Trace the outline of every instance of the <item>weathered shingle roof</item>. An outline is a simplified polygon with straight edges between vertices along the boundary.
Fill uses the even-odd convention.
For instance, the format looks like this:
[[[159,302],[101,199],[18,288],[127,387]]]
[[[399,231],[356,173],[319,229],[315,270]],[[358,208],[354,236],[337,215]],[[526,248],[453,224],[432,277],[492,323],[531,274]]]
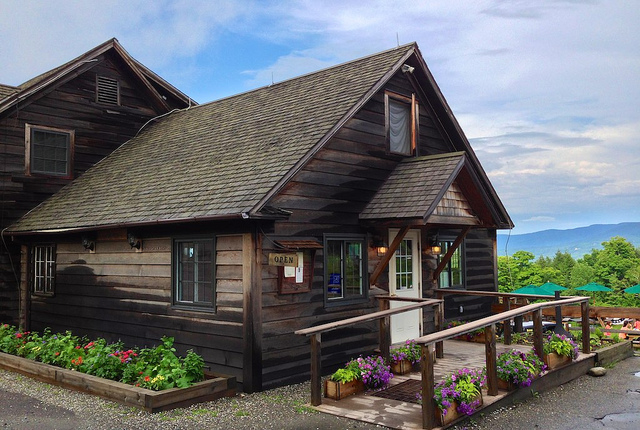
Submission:
[[[426,219],[435,209],[445,191],[449,187],[464,164],[465,156],[463,152],[454,153],[406,159],[400,162],[360,215],[360,219],[405,219],[409,218]]]
[[[0,84],[0,100],[1,100],[10,95],[18,92],[19,88],[2,84]]]
[[[88,70],[96,64],[95,60],[101,55],[109,51],[114,51],[128,65],[131,72],[138,77],[142,88],[146,88],[148,97],[164,111],[170,110],[170,106],[166,104],[162,96],[154,87],[151,81],[155,82],[157,85],[183,102],[185,106],[196,103],[180,91],[151,71],[128,54],[116,39],[112,38],[70,61],[30,79],[17,87],[11,87],[0,85],[0,113],[10,108],[16,104],[32,95],[44,90],[53,85],[57,85],[60,80],[79,70]]]
[[[416,50],[415,43],[394,49],[239,95],[171,114],[157,121],[68,186],[25,216],[8,230],[15,232],[87,228],[236,216],[250,212],[317,145],[322,142],[362,103]]]

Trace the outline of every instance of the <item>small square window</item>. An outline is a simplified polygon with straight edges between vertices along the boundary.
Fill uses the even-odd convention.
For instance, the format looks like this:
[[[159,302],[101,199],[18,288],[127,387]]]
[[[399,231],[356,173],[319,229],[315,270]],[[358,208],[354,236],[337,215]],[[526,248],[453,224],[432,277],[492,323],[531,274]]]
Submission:
[[[74,135],[73,131],[57,129],[48,127],[38,127],[26,124],[26,170],[29,175],[34,174],[56,176],[68,178],[72,176],[73,143]]]
[[[55,247],[52,245],[37,245],[32,248],[31,261],[31,279],[32,293],[39,295],[51,295],[54,293],[55,279]]]
[[[173,299],[175,305],[196,308],[203,308],[214,309],[215,303],[214,239],[194,239],[190,240],[174,240],[174,276]]]

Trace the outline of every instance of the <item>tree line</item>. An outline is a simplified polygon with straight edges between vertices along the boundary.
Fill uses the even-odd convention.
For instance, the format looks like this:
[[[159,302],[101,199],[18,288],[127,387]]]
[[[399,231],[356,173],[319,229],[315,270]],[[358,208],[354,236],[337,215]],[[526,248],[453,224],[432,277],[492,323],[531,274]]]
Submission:
[[[603,249],[595,249],[576,260],[567,252],[557,251],[553,257],[540,256],[536,259],[533,253],[520,250],[509,256],[498,256],[498,276],[499,292],[509,292],[530,284],[539,285],[549,281],[567,288],[561,295],[593,295],[596,306],[611,306],[640,307],[640,294],[632,294],[624,293],[624,289],[640,283],[640,247],[637,248],[623,237],[616,236],[602,243]],[[596,282],[612,289],[612,292],[589,293],[575,289],[591,282]]]

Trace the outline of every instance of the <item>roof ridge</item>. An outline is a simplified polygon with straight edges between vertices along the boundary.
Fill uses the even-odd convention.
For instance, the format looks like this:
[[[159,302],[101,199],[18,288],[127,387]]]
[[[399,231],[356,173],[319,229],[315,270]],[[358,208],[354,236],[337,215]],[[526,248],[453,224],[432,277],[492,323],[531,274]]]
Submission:
[[[414,41],[406,44],[360,57],[355,59],[340,63],[317,70],[293,77],[277,82],[227,96],[222,98],[199,104],[198,106],[193,106],[192,108],[202,107],[227,100],[246,95],[255,92],[278,86],[316,74],[325,72],[335,68],[342,67],[367,59],[386,54],[393,51],[404,49],[408,51],[410,47],[417,47],[417,42]]]

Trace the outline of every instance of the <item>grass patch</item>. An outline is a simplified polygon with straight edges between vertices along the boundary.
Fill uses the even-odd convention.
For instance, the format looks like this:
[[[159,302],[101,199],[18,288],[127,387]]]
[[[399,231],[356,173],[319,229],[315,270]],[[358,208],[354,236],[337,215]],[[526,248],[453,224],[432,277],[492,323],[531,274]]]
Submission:
[[[249,416],[249,413],[245,411],[241,410],[237,410],[234,415],[237,417],[242,417]]]
[[[301,414],[311,414],[320,413],[316,409],[308,405],[302,401],[295,401],[294,404],[294,409],[296,413]]]

